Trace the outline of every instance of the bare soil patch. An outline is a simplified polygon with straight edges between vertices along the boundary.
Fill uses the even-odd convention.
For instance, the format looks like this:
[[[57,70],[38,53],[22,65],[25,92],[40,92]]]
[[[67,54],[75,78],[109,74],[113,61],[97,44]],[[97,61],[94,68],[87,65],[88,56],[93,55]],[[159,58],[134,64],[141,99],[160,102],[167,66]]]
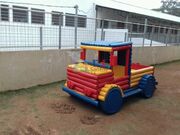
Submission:
[[[93,125],[97,123],[100,119],[98,116],[94,115],[85,115],[81,117],[80,120],[82,124],[89,125]]]
[[[150,99],[145,99],[140,96],[131,97],[126,100],[120,112],[110,116],[106,115],[98,109],[73,98],[58,88],[64,84],[62,83],[56,83],[44,86],[40,86],[11,92],[0,93],[0,135],[145,135],[179,135],[180,131],[180,62],[174,62],[172,63],[156,66],[155,75],[159,84],[158,85],[153,97]]]
[[[30,126],[28,126],[24,128],[19,130],[15,130],[11,132],[10,131],[10,135],[43,135],[40,133],[35,129]]]
[[[75,106],[69,104],[63,103],[64,104],[60,103],[53,103],[52,105],[51,103],[51,107],[56,113],[67,114],[72,114],[75,110],[76,109]]]

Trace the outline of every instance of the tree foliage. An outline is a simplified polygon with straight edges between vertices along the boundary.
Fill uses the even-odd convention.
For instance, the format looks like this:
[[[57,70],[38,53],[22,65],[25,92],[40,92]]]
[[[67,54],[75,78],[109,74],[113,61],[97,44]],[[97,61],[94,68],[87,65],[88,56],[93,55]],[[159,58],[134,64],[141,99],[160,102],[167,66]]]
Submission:
[[[162,0],[161,3],[162,3],[161,7],[157,9],[153,9],[153,10],[158,11],[169,14],[177,16],[180,16],[180,2],[179,2],[176,0]]]

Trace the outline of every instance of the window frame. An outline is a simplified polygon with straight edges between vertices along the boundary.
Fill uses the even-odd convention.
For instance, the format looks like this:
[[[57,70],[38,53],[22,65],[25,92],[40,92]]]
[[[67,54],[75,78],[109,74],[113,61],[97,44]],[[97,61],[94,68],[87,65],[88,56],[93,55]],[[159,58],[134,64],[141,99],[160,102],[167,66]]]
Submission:
[[[0,5],[0,21],[9,22],[10,20],[9,15],[10,17],[9,6],[10,5],[1,4]],[[7,19],[6,20],[1,18],[6,18],[2,16],[2,10],[6,9],[7,11],[7,18],[6,16]]]
[[[59,20],[61,19],[61,26],[63,26],[63,22],[64,18],[63,16],[63,12],[53,11],[51,13],[51,24],[54,26],[59,26],[59,22],[60,24]],[[54,19],[58,19],[58,21],[56,22],[52,20]],[[53,14],[54,15],[58,15],[56,16],[54,16],[56,18],[53,18]]]
[[[41,25],[45,25],[45,10],[43,9],[31,8],[31,24],[36,24],[39,25],[37,24]],[[38,16],[39,18],[40,14],[42,15],[42,20],[43,18],[42,23],[37,21],[36,19],[36,21],[32,19],[35,18]],[[39,15],[37,15],[38,13]],[[32,16],[34,15],[34,17]],[[34,13],[35,13],[36,14],[34,14]]]
[[[87,16],[85,15],[78,15],[78,27],[82,28],[86,28],[87,26]],[[84,26],[80,26],[81,23],[79,19],[84,19],[84,23],[85,21]]]
[[[75,21],[75,17],[73,15],[75,14],[66,13],[65,16],[65,26],[70,27],[75,27],[74,23]],[[69,23],[67,20],[68,17],[72,19],[71,21],[73,22],[72,25],[67,24]]]
[[[13,22],[17,22],[17,23],[28,23],[29,22],[29,11],[28,11],[28,7],[23,7],[23,6],[15,6],[13,5],[12,11],[14,12],[12,14],[13,14]],[[24,11],[26,12],[25,14],[23,13],[24,16],[25,17],[23,21],[23,17],[20,17],[19,20],[21,20],[21,21],[17,21],[18,20],[18,16],[15,15],[15,13],[22,11],[24,12]],[[14,17],[16,16],[17,18]],[[15,10],[17,10],[15,11]],[[17,20],[16,19],[17,19]],[[25,21],[24,21],[25,20]]]
[[[75,27],[75,14],[67,13],[65,15],[65,26],[70,27]],[[87,16],[85,15],[78,15],[78,22],[77,27],[82,28],[86,28],[87,26]],[[81,20],[82,18],[85,19],[84,23],[85,21],[84,26],[81,26],[80,23],[82,22],[79,21],[79,17]],[[73,22],[72,25],[69,25],[70,23],[67,21],[67,17],[70,17],[72,22]],[[69,23],[69,24],[68,24],[68,23]]]

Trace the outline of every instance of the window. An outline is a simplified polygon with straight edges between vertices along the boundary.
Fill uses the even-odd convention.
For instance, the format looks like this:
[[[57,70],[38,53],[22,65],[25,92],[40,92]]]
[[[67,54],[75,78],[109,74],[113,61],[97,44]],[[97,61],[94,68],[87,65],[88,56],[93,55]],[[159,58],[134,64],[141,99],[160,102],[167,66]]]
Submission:
[[[108,28],[109,26],[109,22],[105,20],[104,21],[104,25],[103,25],[103,20],[101,20],[100,23],[100,28],[102,28],[102,25],[105,26],[103,28]]]
[[[117,22],[110,22],[110,28],[113,29],[118,29],[117,24]]]
[[[99,64],[101,62],[110,63],[110,53],[108,52],[99,51]]]
[[[151,33],[152,31],[152,27],[151,26],[147,26],[147,31],[145,32]]]
[[[8,5],[4,5],[2,4],[0,5],[1,7],[1,11],[0,9],[1,15],[1,21],[9,21],[9,9]]]
[[[13,6],[13,22],[28,22],[28,8],[27,7]]]
[[[65,25],[68,26],[74,26],[74,22],[75,20],[74,16],[69,16],[73,14],[66,14],[66,17],[65,22],[66,20]]]
[[[178,31],[176,29],[174,33],[176,36],[178,33]]]
[[[144,26],[143,25],[139,25],[139,32],[143,32],[142,33],[144,32]]]
[[[169,29],[165,29],[165,33],[168,34]]]
[[[164,28],[160,28],[160,33],[163,33],[164,32]]]
[[[117,28],[120,29],[121,28],[122,30],[125,26],[125,24],[121,22],[117,22]]]
[[[72,16],[75,14],[72,14],[66,13],[66,21],[65,25],[67,26],[71,26],[74,27],[75,25],[75,16]],[[78,27],[86,27],[86,16],[84,15],[78,15]]]
[[[78,15],[78,27],[86,27],[86,16],[80,15]]]
[[[172,34],[174,34],[174,30],[172,28],[171,33]]]
[[[63,13],[61,12],[52,11],[52,25],[59,25],[60,20],[61,21],[61,25],[63,25],[63,15],[60,15]]]
[[[133,24],[132,29],[133,32],[137,32],[138,30],[138,26],[135,24]]]
[[[32,9],[31,14],[31,23],[38,24],[45,24],[45,10],[40,9],[36,9],[32,8],[31,11]]]
[[[158,33],[158,27],[155,27],[154,32],[154,33]]]
[[[125,66],[126,66],[126,54],[127,50],[121,50],[123,51],[118,51],[118,65]]]

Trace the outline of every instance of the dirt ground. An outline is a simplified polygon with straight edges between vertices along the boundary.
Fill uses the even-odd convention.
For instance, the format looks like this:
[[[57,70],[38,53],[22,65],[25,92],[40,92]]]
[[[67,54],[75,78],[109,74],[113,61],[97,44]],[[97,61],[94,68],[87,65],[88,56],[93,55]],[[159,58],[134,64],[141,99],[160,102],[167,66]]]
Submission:
[[[60,89],[63,83],[56,83],[44,86],[39,86],[27,89],[17,90],[19,91],[0,93],[0,135],[180,135],[180,62],[174,62],[157,66],[156,67],[156,77],[159,83],[159,84],[153,98],[149,99],[144,99],[140,96],[136,96],[129,98],[126,100],[122,109],[119,113],[109,116],[104,114],[96,108],[88,104],[84,103],[69,96]]]

